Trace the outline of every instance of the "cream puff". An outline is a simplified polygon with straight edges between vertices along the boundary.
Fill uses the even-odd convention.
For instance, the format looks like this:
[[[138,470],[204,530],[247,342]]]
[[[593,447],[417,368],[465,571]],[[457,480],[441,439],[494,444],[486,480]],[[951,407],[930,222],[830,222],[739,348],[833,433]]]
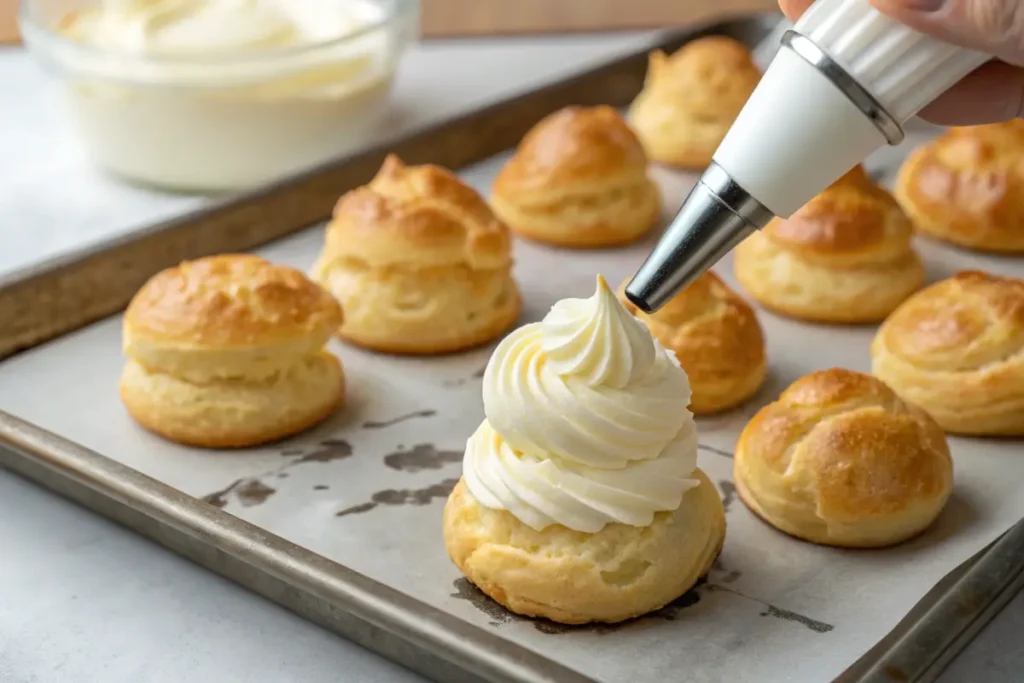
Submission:
[[[1024,253],[1024,121],[1018,118],[1006,122],[972,127],[951,128],[929,143],[919,147],[911,153],[901,168],[894,193],[919,233],[967,248],[989,252]]]
[[[482,197],[447,170],[434,165],[408,166],[391,154],[371,182],[340,197],[327,229],[323,248],[311,274],[341,302],[346,316],[337,333],[341,339],[370,349],[397,354],[441,354],[465,349],[494,340],[514,324],[521,310],[521,298],[512,274],[512,239],[506,226],[494,215]]]
[[[961,272],[950,278],[932,285],[910,298],[887,319],[878,331],[871,347],[872,373],[888,384],[901,396],[927,410],[947,432],[972,435],[1024,436],[1024,280],[974,272]]]
[[[735,249],[734,270],[736,278],[753,298],[767,308],[794,318],[827,323],[868,323],[881,321],[924,283],[926,270],[912,246],[912,225],[890,194],[871,180],[858,165],[787,219],[774,219],[761,231],[750,236]]]
[[[717,490],[697,465],[696,426],[688,409],[690,394],[687,377],[674,355],[653,339],[648,329],[622,306],[601,277],[594,297],[559,301],[542,321],[512,331],[497,347],[482,378],[485,419],[467,443],[462,477],[444,507],[443,536],[450,557],[467,578],[493,599],[516,613],[571,624],[621,621],[656,610],[682,595],[707,573],[721,549],[725,534],[724,508]]]
[[[254,255],[220,255],[183,263],[156,274],[135,294],[126,311],[123,324],[123,350],[128,359],[120,379],[120,396],[130,415],[145,428],[172,441],[201,447],[222,448],[251,446],[292,435],[323,421],[343,403],[345,383],[341,362],[324,347],[343,319],[342,309],[331,295],[296,269],[270,263]]]
[[[629,118],[651,160],[667,165],[686,168],[703,168],[709,164],[713,155],[759,82],[761,74],[746,46],[730,37],[710,36],[690,42],[669,57],[661,49],[650,52],[647,74],[643,88],[629,109]]]
[[[566,247],[587,248],[614,246],[632,242],[647,234],[658,222],[661,206],[659,187],[647,176],[648,161],[643,149],[632,130],[616,110],[608,106],[586,107],[571,106],[563,109],[543,119],[528,132],[494,181],[490,202],[495,212],[515,233],[530,239]]]
[[[883,547],[902,542],[924,531],[938,517],[953,489],[953,469],[949,448],[941,428],[925,411],[900,399],[887,385],[872,376],[847,370],[833,369],[813,373],[794,382],[776,401],[760,410],[741,433],[734,453],[734,482],[738,495],[753,512],[769,524],[790,535],[819,544],[851,548]]]
[[[710,270],[679,293],[654,314],[645,314],[627,300],[620,288],[620,298],[624,306],[647,325],[654,337],[664,346],[675,354],[688,376],[693,391],[689,410],[698,415],[719,412],[739,405],[756,393],[765,379],[767,367],[764,335],[754,310]]]

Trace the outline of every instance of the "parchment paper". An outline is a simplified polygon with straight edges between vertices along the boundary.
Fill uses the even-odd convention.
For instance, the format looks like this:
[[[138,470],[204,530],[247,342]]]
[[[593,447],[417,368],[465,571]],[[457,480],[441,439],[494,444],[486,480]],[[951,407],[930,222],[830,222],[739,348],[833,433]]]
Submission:
[[[818,547],[789,538],[758,521],[735,497],[731,481],[731,449],[746,420],[790,383],[809,371],[835,366],[867,371],[873,327],[826,327],[782,319],[762,310],[759,315],[767,336],[771,378],[749,404],[721,416],[698,420],[701,444],[700,465],[719,486],[728,511],[728,534],[723,554],[706,584],[657,614],[619,627],[568,629],[513,617],[467,585],[447,559],[439,532],[444,498],[460,474],[464,442],[483,417],[479,380],[493,346],[454,356],[423,360],[387,357],[336,344],[349,378],[349,407],[321,428],[273,446],[241,452],[206,452],[173,445],[143,431],[130,421],[119,403],[116,386],[123,359],[119,350],[120,317],[112,318],[0,364],[0,408],[105,454],[354,569],[606,683],[829,681],[883,637],[940,578],[989,543],[1024,515],[1022,442],[951,438],[956,465],[956,492],[938,522],[922,537],[891,550],[854,552]],[[633,273],[655,240],[623,250],[571,252],[518,242],[517,274],[527,304],[521,322],[537,320],[561,297],[591,295],[597,271],[615,284]],[[1024,260],[983,257],[918,239],[932,281],[968,267],[1024,276]],[[322,228],[313,229],[261,251],[265,257],[307,269],[321,245]],[[657,169],[666,197],[666,220],[684,197],[694,177]],[[496,159],[469,170],[463,177],[484,191],[502,159]],[[891,169],[905,147],[873,160],[870,169]],[[718,272],[732,282],[730,263],[723,263]]]

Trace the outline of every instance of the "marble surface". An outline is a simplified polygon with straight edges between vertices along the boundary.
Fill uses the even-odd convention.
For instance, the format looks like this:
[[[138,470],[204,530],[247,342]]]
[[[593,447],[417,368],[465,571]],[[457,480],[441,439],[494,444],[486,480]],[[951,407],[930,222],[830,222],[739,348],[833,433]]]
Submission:
[[[250,683],[279,682],[413,683],[424,679],[322,630],[151,543],[13,475],[0,470],[0,683],[168,683],[186,680]],[[0,145],[5,159],[0,166],[0,278],[41,261],[123,234],[133,228],[202,204],[204,198],[162,195],[116,184],[90,168],[62,117],[57,87],[21,50],[0,48]],[[644,45],[650,34],[441,43],[417,48],[404,65],[396,91],[397,116],[392,134],[424,125]],[[1018,634],[1024,626],[1024,597],[1018,596],[942,676],[940,683],[1017,683],[1024,668],[1024,654]],[[762,674],[760,683],[790,680],[784,672]]]

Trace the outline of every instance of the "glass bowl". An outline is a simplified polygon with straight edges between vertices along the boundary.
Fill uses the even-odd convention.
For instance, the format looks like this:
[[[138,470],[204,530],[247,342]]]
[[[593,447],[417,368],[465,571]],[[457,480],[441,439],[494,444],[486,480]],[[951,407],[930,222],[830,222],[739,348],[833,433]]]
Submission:
[[[69,114],[85,148],[98,165],[112,173],[142,184],[186,192],[229,192],[254,187],[312,167],[358,148],[383,114],[398,62],[418,32],[419,0],[310,0],[327,8],[341,6],[358,13],[359,28],[343,36],[288,47],[202,53],[167,53],[103,45],[101,40],[77,40],[68,29],[79,16],[96,9],[99,3],[68,0],[23,0],[19,18],[23,40],[31,52],[62,81]]]

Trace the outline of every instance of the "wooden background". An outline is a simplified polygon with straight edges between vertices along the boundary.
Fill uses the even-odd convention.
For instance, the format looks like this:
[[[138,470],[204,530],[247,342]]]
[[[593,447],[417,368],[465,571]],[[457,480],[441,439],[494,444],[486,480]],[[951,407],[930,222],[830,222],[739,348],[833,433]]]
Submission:
[[[708,19],[743,13],[776,10],[777,0],[422,0],[422,26],[424,38],[442,37],[602,31],[659,28],[691,24]]]
[[[547,33],[607,31],[658,28],[690,24],[707,19],[754,11],[770,11],[777,7],[776,0],[422,0],[422,33],[424,38],[436,38]],[[15,17],[19,0],[0,0],[0,43],[16,42],[18,38]]]
[[[18,37],[16,22],[16,16],[18,3],[17,0],[0,0],[0,44],[13,42],[17,41]]]

